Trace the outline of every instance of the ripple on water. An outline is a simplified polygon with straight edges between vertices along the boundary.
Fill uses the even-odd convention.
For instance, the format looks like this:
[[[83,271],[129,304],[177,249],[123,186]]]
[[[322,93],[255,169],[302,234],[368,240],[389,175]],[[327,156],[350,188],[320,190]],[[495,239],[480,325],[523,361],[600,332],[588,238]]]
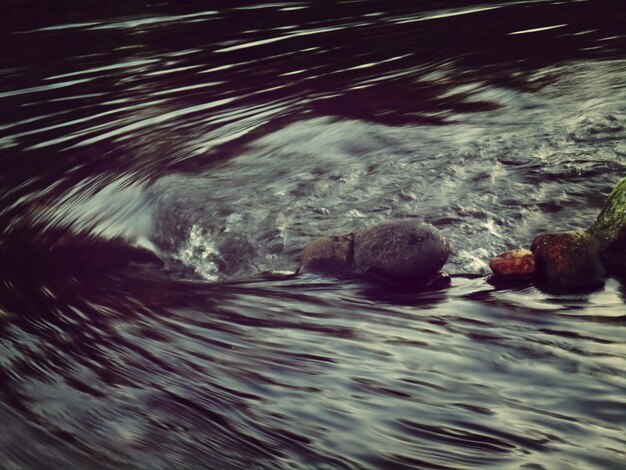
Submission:
[[[492,286],[484,277],[487,259],[503,250],[527,245],[540,232],[588,227],[625,167],[624,14],[609,1],[559,3],[519,2],[463,7],[357,1],[328,4],[283,2],[248,5],[212,1],[210,10],[166,2],[134,6],[126,2],[89,2],[77,7],[11,7],[0,45],[0,159],[0,458],[11,468],[604,468],[619,468],[624,459],[625,282],[616,276],[594,292],[560,292],[532,285]],[[442,229],[452,244],[450,288],[416,292],[312,275],[292,275],[301,248],[313,238],[403,217],[422,217]]]

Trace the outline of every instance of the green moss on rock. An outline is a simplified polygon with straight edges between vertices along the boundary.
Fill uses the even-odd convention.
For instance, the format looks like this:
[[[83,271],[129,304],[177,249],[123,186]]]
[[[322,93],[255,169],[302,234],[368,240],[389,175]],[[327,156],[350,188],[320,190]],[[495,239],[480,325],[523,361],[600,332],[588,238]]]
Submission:
[[[588,232],[598,245],[601,252],[626,250],[626,178],[623,178],[617,185],[610,194],[603,208],[594,224],[588,230]]]

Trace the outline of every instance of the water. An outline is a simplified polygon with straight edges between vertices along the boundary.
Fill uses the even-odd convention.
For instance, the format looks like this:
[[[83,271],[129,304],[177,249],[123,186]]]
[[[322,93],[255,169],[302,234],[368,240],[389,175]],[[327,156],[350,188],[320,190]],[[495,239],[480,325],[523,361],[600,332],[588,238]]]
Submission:
[[[626,17],[618,1],[461,3],[463,2],[346,2],[151,2],[34,2],[28,8],[10,0],[0,27],[0,354],[0,455],[4,468],[127,468],[150,469],[211,468],[623,468],[626,461],[626,280],[618,272],[594,292],[556,292],[523,285],[494,288],[487,280],[489,258],[506,249],[527,246],[539,233],[588,227],[610,190],[626,173]],[[454,250],[445,270],[453,276],[449,289],[427,291],[395,291],[366,284],[311,275],[293,276],[300,248],[317,236],[361,228],[383,220],[418,216],[442,229]]]

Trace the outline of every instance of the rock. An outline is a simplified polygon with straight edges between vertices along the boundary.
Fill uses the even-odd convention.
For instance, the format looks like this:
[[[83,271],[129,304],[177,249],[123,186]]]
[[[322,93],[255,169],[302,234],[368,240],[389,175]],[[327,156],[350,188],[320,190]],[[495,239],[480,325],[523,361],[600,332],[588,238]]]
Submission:
[[[302,266],[303,270],[340,275],[347,275],[400,284],[426,281],[442,268],[449,256],[449,244],[443,235],[432,225],[410,219],[386,223],[353,233],[317,239],[305,248],[302,254]]]
[[[350,233],[344,235],[324,237],[317,239],[308,245],[303,251],[301,257],[301,267],[307,271],[343,275],[351,273],[353,264],[353,253],[354,235]]]
[[[439,231],[431,225],[411,220],[404,220],[380,225],[354,233],[354,252],[353,269],[357,274],[374,274],[395,280],[424,279],[436,274],[443,266],[449,257],[449,245],[447,241]]]
[[[537,266],[537,273],[540,279],[556,285],[568,287],[591,287],[603,284],[605,273],[600,258],[596,241],[585,231],[566,232],[546,234],[536,237],[531,247]]]
[[[521,279],[529,279],[535,277],[536,267],[535,257],[531,251],[524,249],[517,249],[502,253],[490,261],[489,265],[496,278],[516,280]]]
[[[595,222],[588,230],[588,232],[597,244],[599,251],[603,254],[618,253],[622,253],[626,254],[626,178],[623,178],[617,185],[609,195],[605,204]]]

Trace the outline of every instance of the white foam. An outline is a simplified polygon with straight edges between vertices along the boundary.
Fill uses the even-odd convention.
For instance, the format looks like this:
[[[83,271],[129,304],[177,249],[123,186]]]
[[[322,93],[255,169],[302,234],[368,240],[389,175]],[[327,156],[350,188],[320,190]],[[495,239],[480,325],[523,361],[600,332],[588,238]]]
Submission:
[[[206,280],[213,281],[219,280],[219,275],[220,271],[216,261],[219,254],[214,241],[208,232],[201,227],[195,224],[190,228],[186,242],[181,246],[174,258],[192,269]]]
[[[485,275],[491,272],[486,261],[489,257],[490,253],[484,247],[470,251],[466,250],[462,250],[458,253],[458,257],[462,265],[462,272],[478,273],[484,275]]]

